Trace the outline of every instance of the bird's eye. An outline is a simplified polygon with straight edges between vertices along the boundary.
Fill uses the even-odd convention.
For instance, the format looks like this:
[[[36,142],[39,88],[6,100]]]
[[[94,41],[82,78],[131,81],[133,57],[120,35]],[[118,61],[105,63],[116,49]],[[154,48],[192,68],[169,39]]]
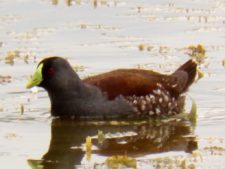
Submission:
[[[53,75],[55,72],[56,71],[55,68],[51,67],[50,67],[47,72],[48,72],[49,75]]]

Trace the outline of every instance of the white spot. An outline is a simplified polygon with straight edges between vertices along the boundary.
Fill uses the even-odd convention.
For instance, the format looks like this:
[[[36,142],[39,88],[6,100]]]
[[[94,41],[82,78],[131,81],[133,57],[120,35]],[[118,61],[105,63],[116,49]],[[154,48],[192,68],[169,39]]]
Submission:
[[[148,134],[147,133],[146,139],[150,139],[151,136]]]
[[[165,92],[165,90],[161,90],[162,95],[163,95],[167,94]]]
[[[146,105],[146,101],[144,100],[141,101],[143,105]]]
[[[166,93],[169,97],[170,94],[169,91],[166,91]]]
[[[143,103],[141,106],[141,110],[143,111],[147,108],[146,107]]]
[[[155,103],[155,96],[154,95],[150,95],[150,100],[151,98],[152,103]]]
[[[149,111],[149,115],[154,115],[154,112],[153,111]]]
[[[161,137],[157,137],[154,141],[157,143],[162,143],[162,138]],[[158,145],[161,147],[163,146]]]
[[[166,95],[164,95],[164,99],[166,103],[167,102],[169,101],[169,97]]]
[[[151,100],[149,96],[146,96],[146,101],[148,102],[152,101]]]
[[[172,103],[170,101],[168,104],[168,107],[171,107]]]
[[[135,106],[133,109],[137,114],[138,110]]]
[[[161,112],[159,108],[157,106],[156,110],[156,114],[159,115]]]
[[[134,104],[132,102],[128,101],[127,102],[128,104],[132,106]]]
[[[161,89],[158,89],[157,92],[158,95],[161,95],[162,94]]]
[[[170,87],[174,88],[177,87],[177,84],[174,84]]]
[[[154,99],[156,97],[154,95],[150,95],[150,99]]]
[[[160,88],[162,87],[162,84],[160,83],[155,84]]]
[[[136,105],[137,104],[137,100],[134,100],[133,103],[134,104]]]
[[[153,90],[153,93],[156,94],[157,94],[157,90]]]
[[[162,103],[163,99],[161,98],[159,98],[159,103]]]
[[[152,102],[153,103],[157,102],[156,101],[155,97],[153,97]]]

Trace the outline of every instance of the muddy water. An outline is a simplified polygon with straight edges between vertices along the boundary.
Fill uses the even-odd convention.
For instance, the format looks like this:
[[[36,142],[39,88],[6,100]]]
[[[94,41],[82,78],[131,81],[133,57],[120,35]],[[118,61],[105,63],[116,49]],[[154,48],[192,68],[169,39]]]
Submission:
[[[225,58],[225,4],[223,0],[192,1],[184,0],[180,1],[122,0],[104,0],[94,1],[88,0],[60,1],[41,0],[37,1],[31,0],[17,0],[13,1],[1,0],[0,5],[0,160],[1,168],[73,168],[87,166],[92,167],[94,162],[98,168],[103,167],[106,158],[113,155],[127,155],[136,159],[138,164],[138,168],[172,168],[183,168],[185,163],[186,167],[211,168],[224,168],[225,148],[225,78],[223,62]],[[197,104],[198,112],[197,124],[195,127],[188,119],[183,119],[160,122],[151,121],[139,122],[99,122],[87,123],[83,122],[54,120],[49,117],[49,102],[47,94],[42,89],[25,90],[25,83],[35,68],[38,61],[45,56],[57,55],[66,57],[82,77],[120,67],[142,67],[169,73],[190,57],[185,50],[188,46],[202,44],[206,50],[205,61],[199,65],[205,76],[192,86],[189,92],[189,97],[193,97]],[[90,161],[86,160],[84,143],[87,136],[92,136],[93,148]],[[104,134],[104,141],[99,140],[99,132]],[[187,111],[191,108],[188,104]]]

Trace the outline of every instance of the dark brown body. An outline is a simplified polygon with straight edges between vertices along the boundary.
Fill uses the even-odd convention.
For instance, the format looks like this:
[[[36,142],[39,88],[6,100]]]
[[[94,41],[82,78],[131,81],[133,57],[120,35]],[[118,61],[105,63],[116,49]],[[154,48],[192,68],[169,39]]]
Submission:
[[[167,79],[167,76],[152,71],[135,69],[119,69],[109,72],[105,73],[85,79],[84,78],[84,82],[94,85],[101,89],[103,91],[107,93],[109,99],[113,99],[118,96],[121,95],[126,96],[130,96],[134,95],[139,96],[145,95],[151,93],[154,88],[156,87],[156,83],[159,82],[161,83],[163,78]]]
[[[197,66],[195,62],[190,60],[180,67],[173,73],[169,75],[163,74],[158,73],[150,70],[136,69],[121,69],[115,70],[105,73],[84,79],[83,82],[96,86],[107,94],[108,99],[112,100],[121,95],[125,97],[136,109],[140,113],[146,112],[149,113],[153,110],[154,112],[159,111],[159,114],[164,113],[171,111],[177,113],[183,109],[184,103],[184,99],[183,94],[193,82],[195,78],[196,74],[196,68]],[[145,97],[152,97],[152,100],[147,98]],[[151,112],[152,115],[156,113]]]
[[[91,77],[87,78],[83,80],[84,82],[98,87],[103,91],[107,93],[109,99],[113,99],[119,95],[130,96],[134,95],[139,96],[145,95],[151,93],[157,86],[157,84],[162,84],[171,94],[175,96],[180,94],[186,91],[189,86],[194,80],[196,73],[196,63],[191,60],[189,61],[172,74],[170,75],[161,74],[150,70],[136,69],[119,69]]]

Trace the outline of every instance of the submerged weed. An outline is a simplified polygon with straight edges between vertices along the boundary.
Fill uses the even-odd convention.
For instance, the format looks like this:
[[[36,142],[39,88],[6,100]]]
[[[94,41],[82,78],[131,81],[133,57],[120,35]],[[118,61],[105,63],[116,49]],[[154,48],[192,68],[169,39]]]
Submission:
[[[225,68],[225,58],[222,62],[222,64]]]
[[[0,75],[0,84],[3,83],[10,83],[12,79],[12,77],[8,75],[2,76],[4,75]]]
[[[104,131],[98,130],[98,142],[101,146],[105,140],[105,136],[103,132]]]
[[[21,60],[22,60],[26,63],[28,63],[29,55],[26,53],[24,53],[16,49],[17,50],[8,51],[5,56],[4,59],[6,64],[14,65],[16,59]]]
[[[92,140],[90,136],[87,136],[86,139],[86,144],[85,142],[86,150],[86,159],[89,160],[91,159],[92,143]]]
[[[136,169],[137,167],[137,161],[135,159],[125,156],[119,155],[115,155],[117,156],[112,156],[108,158],[107,158],[105,162],[109,169],[110,168],[115,169],[123,167],[129,168],[133,168]]]
[[[200,44],[196,45],[195,47],[195,45],[191,45],[186,48],[187,49],[187,53],[189,56],[197,61],[197,63],[201,64],[202,63],[203,63],[206,57],[205,54],[206,54],[206,50],[204,46]]]
[[[144,51],[145,49],[145,44],[139,44],[138,47],[140,51]]]

